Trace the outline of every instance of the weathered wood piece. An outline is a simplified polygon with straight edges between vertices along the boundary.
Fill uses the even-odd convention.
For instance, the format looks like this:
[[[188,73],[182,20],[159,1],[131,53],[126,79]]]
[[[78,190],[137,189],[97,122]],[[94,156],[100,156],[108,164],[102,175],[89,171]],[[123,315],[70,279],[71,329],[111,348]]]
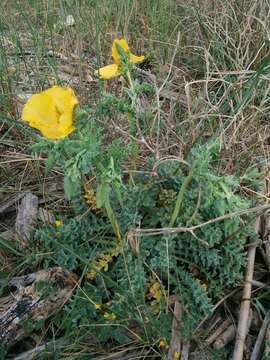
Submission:
[[[15,230],[21,242],[22,247],[26,247],[28,242],[36,223],[38,215],[38,197],[30,192],[25,194],[21,201],[18,211],[15,226]]]
[[[25,196],[26,192],[24,192],[19,194],[18,194],[14,196],[8,200],[1,202],[0,207],[0,214],[5,212],[9,210],[10,210],[10,208],[14,207],[14,203],[15,204],[21,199]]]
[[[17,342],[29,334],[28,331],[24,325],[27,320],[33,321],[46,319],[53,314],[59,311],[68,299],[69,299],[76,284],[76,275],[58,267],[47,270],[42,270],[35,273],[20,277],[15,278],[8,284],[12,288],[16,288],[14,292],[4,298],[0,298],[0,343],[7,347],[13,346]]]

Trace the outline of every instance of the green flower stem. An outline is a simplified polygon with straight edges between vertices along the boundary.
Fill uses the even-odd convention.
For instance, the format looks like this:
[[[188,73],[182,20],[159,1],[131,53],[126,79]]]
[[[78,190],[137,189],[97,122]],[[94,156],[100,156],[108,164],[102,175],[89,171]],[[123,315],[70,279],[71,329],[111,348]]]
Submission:
[[[134,86],[133,81],[131,77],[130,71],[129,69],[127,70],[125,76],[126,74],[126,79],[129,85],[133,95],[134,93]]]
[[[174,211],[173,211],[169,225],[169,227],[173,227],[177,217],[180,211],[181,206],[185,192],[187,188],[193,177],[194,169],[195,171],[196,162],[195,162],[190,170],[188,175],[185,179],[178,193],[177,199],[175,204]]]

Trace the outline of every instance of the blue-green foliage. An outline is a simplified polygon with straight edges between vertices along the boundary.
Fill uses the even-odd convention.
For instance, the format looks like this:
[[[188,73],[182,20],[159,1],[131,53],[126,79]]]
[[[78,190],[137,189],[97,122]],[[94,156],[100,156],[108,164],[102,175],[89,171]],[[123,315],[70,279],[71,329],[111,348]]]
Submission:
[[[203,317],[211,312],[212,306],[228,287],[235,286],[241,278],[246,256],[244,245],[248,237],[254,237],[253,224],[250,216],[242,217],[236,216],[200,227],[192,232],[188,231],[171,234],[151,235],[138,236],[138,253],[134,252],[127,239],[129,231],[135,228],[150,229],[168,227],[178,193],[189,170],[188,166],[170,161],[161,164],[157,171],[157,176],[143,175],[133,176],[133,181],[124,182],[121,173],[121,162],[124,157],[117,157],[122,142],[116,141],[110,147],[107,154],[103,156],[93,150],[89,152],[94,159],[92,163],[101,162],[94,167],[97,174],[96,182],[102,179],[102,171],[110,174],[106,181],[110,186],[110,179],[114,180],[116,175],[119,177],[118,188],[121,200],[112,186],[109,197],[123,237],[122,253],[109,264],[109,270],[99,272],[92,283],[86,282],[81,290],[77,290],[70,304],[66,306],[65,327],[72,327],[70,323],[78,325],[85,325],[90,322],[95,327],[105,323],[102,315],[106,308],[100,312],[96,311],[89,300],[101,304],[112,302],[108,310],[117,316],[119,327],[114,327],[111,333],[105,325],[99,333],[102,341],[107,341],[109,336],[113,336],[115,340],[125,338],[123,328],[133,325],[140,328],[145,341],[163,336],[169,339],[171,317],[166,311],[166,299],[162,298],[157,304],[160,322],[168,325],[156,327],[156,316],[150,301],[145,298],[147,282],[152,274],[157,274],[164,287],[166,296],[176,294],[184,304],[185,333],[192,331]],[[218,148],[214,146],[204,146],[192,151],[188,160],[190,166],[195,166],[192,179],[184,195],[175,226],[190,227],[195,226],[222,215],[249,208],[253,203],[241,194],[240,179],[234,176],[219,176],[215,168],[215,160],[218,155]],[[114,232],[105,212],[97,213],[90,211],[80,219],[65,219],[62,226],[49,225],[37,232],[38,243],[42,244],[44,254],[48,254],[42,260],[46,266],[60,265],[81,275],[89,270],[93,261],[103,254],[109,253],[116,244]],[[111,174],[108,153],[112,159],[116,157],[117,173]],[[257,185],[257,173],[253,172],[243,179]],[[83,173],[83,167],[78,166],[79,170]],[[79,162],[74,161],[74,169]],[[92,144],[91,150],[96,147]],[[195,268],[196,274],[191,270]],[[97,154],[98,159],[92,154]]]
[[[142,342],[151,344],[162,337],[169,341],[172,317],[168,309],[168,297],[175,294],[183,304],[183,328],[186,334],[191,333],[204,316],[211,313],[213,306],[229,287],[233,287],[242,279],[246,253],[244,245],[248,237],[251,241],[254,236],[252,215],[239,216],[237,212],[252,207],[252,200],[241,192],[241,181],[255,189],[259,186],[257,173],[254,169],[243,176],[222,176],[218,174],[220,144],[212,143],[192,148],[185,163],[169,160],[160,163],[154,175],[152,171],[154,159],[149,156],[145,172],[123,172],[124,162],[136,163],[132,155],[136,154],[136,146],[131,142],[127,145],[120,139],[113,140],[106,147],[108,134],[99,125],[101,116],[108,117],[116,110],[134,116],[129,103],[108,94],[94,111],[87,109],[78,114],[77,130],[70,138],[56,142],[48,141],[39,143],[34,150],[50,154],[46,165],[49,171],[54,165],[63,166],[65,173],[65,193],[81,214],[76,218],[63,218],[63,224],[59,226],[53,224],[43,227],[36,234],[36,253],[45,254],[38,257],[38,262],[48,267],[58,265],[79,274],[80,284],[64,311],[64,316],[55,318],[55,324],[68,333],[78,337],[85,333],[95,333],[103,343],[113,338],[117,343],[127,342],[136,335]],[[92,271],[94,262],[113,252],[117,246],[121,249],[111,258],[106,267],[99,269],[91,280],[86,274]],[[96,208],[86,205],[84,198],[84,186],[89,180],[96,196]],[[134,229],[167,229],[172,222],[172,214],[174,214],[173,227],[188,228],[184,231],[141,234]],[[147,296],[151,277],[159,283],[162,295],[156,298]],[[233,216],[206,224],[207,221],[235,212]],[[113,314],[117,320],[106,319],[107,314]],[[102,304],[100,309],[95,308],[94,304]]]
[[[58,226],[51,224],[45,226],[35,234],[35,243],[40,244],[39,248],[44,256],[39,256],[39,262],[42,262],[45,267],[53,266],[61,266],[71,271],[82,271],[88,265],[90,260],[94,258],[98,251],[99,244],[93,245],[93,238],[99,235],[99,240],[102,241],[103,235],[108,226],[104,221],[93,216],[89,215],[87,219],[85,218],[78,220],[72,218],[67,221],[64,220],[62,225]]]

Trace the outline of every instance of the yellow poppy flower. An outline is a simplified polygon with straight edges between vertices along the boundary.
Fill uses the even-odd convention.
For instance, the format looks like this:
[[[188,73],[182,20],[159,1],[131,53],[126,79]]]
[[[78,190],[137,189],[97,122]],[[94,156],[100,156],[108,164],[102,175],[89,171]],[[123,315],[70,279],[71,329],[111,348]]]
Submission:
[[[144,60],[146,56],[137,56],[131,53],[131,52],[127,43],[125,39],[115,39],[112,46],[112,57],[114,61],[114,64],[108,65],[99,69],[99,70],[95,71],[95,75],[99,75],[100,78],[105,79],[109,79],[121,75],[121,56],[118,49],[119,45],[121,47],[127,56],[130,62],[130,63],[135,64]]]
[[[39,130],[46,137],[52,139],[62,138],[74,131],[73,120],[73,113],[75,106],[79,103],[73,91],[70,87],[54,86],[40,93],[32,95],[25,104],[22,114],[22,119],[27,122],[32,127]]]

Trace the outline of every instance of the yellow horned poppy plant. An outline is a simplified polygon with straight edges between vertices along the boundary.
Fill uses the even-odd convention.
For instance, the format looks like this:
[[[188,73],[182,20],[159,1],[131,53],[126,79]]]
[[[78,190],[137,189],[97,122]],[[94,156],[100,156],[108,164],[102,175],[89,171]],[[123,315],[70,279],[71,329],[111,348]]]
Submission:
[[[30,126],[41,131],[44,136],[51,139],[55,139],[62,138],[74,131],[73,120],[73,113],[75,106],[79,103],[73,91],[70,87],[54,86],[40,93],[32,95],[28,100],[23,108],[22,117],[24,121],[28,122]]]
[[[146,56],[137,56],[131,53],[131,52],[127,43],[125,39],[115,39],[112,46],[112,57],[114,61],[114,64],[108,65],[106,66],[101,68],[94,73],[98,75],[103,79],[107,79],[115,77],[121,75],[121,57],[118,49],[121,47],[127,56],[130,63],[135,64],[144,60]]]

